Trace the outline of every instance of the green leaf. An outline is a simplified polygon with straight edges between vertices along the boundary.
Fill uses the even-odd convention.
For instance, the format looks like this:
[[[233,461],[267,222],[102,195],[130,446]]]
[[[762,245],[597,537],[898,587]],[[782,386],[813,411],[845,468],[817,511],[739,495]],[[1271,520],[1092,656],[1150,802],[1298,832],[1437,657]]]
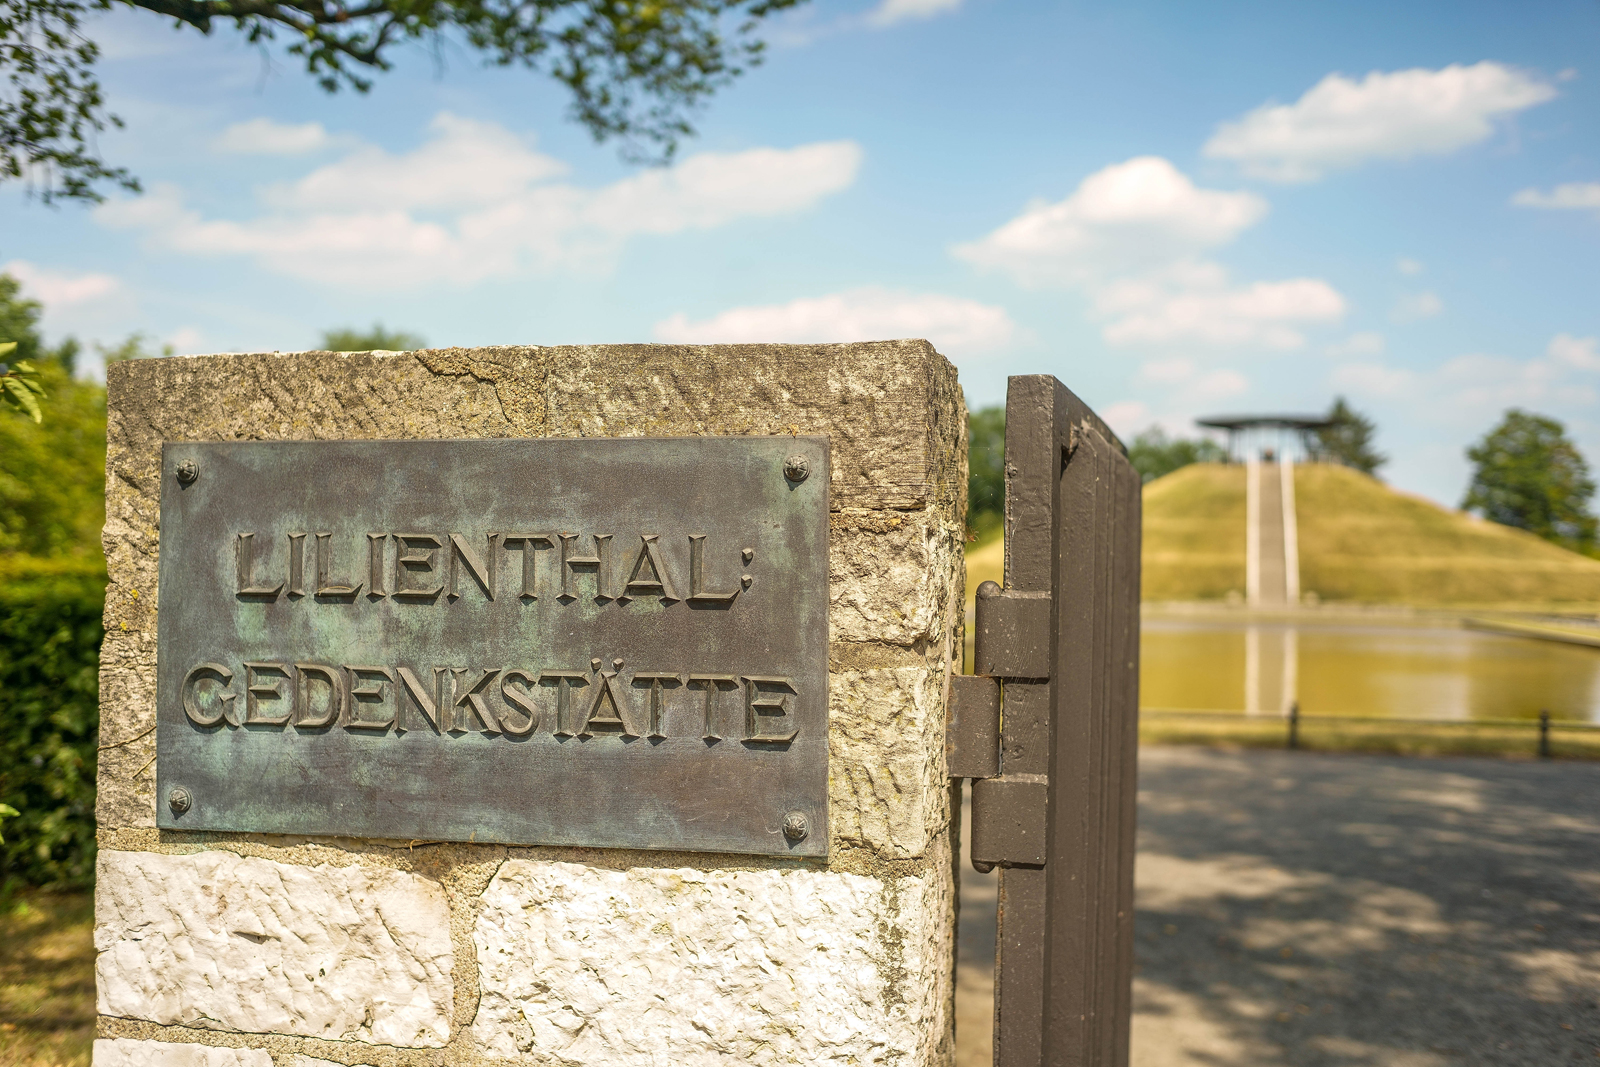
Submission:
[[[0,356],[8,354],[17,347],[17,342],[12,341],[10,342],[0,342]]]
[[[18,378],[8,376],[3,379],[5,390],[5,399],[21,409],[37,423],[42,423],[42,413],[36,397]]]
[[[37,370],[30,361],[22,360],[16,363],[13,368],[14,371],[21,374],[36,374]]]
[[[9,817],[15,817],[21,815],[18,810],[6,804],[0,803],[0,823],[3,823],[4,818]],[[4,844],[4,838],[0,835],[0,844]]]

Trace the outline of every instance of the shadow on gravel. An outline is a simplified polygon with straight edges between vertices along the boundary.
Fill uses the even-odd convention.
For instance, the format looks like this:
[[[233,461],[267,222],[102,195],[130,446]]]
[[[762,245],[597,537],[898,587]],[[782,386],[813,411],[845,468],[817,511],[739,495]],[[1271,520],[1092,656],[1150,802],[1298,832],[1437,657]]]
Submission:
[[[1587,763],[1525,763],[1146,748],[1141,755],[1136,987],[1133,1060],[1136,1067],[1199,1065],[1312,1067],[1596,1064],[1600,1055],[1600,766]]]

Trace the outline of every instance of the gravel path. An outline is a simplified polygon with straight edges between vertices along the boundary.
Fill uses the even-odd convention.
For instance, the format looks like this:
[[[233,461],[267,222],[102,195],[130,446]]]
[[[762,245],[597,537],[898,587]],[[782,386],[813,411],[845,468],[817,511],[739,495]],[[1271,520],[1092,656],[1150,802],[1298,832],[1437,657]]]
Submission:
[[[1142,751],[1133,1067],[1421,1067],[1600,1064],[1600,764],[1414,759],[1155,747]],[[993,934],[994,882],[964,866],[958,1013],[958,1065],[987,1065]]]

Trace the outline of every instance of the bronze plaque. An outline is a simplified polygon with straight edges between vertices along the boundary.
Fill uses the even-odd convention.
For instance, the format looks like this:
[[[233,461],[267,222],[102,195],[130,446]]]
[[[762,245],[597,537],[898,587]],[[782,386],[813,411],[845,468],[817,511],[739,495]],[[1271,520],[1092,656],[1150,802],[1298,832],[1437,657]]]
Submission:
[[[820,436],[363,442],[165,443],[161,500],[157,750],[158,826],[177,829],[823,856],[827,851],[828,441]]]

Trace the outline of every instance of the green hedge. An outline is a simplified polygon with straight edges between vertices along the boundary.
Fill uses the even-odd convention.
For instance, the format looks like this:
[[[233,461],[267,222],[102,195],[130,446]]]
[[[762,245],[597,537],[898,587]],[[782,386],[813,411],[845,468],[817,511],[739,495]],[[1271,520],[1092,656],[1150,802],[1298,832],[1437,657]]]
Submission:
[[[22,813],[4,821],[0,851],[0,897],[22,886],[87,885],[93,880],[95,849],[95,785],[98,718],[98,670],[106,576],[99,560],[36,560],[12,557],[0,561],[0,800]]]

